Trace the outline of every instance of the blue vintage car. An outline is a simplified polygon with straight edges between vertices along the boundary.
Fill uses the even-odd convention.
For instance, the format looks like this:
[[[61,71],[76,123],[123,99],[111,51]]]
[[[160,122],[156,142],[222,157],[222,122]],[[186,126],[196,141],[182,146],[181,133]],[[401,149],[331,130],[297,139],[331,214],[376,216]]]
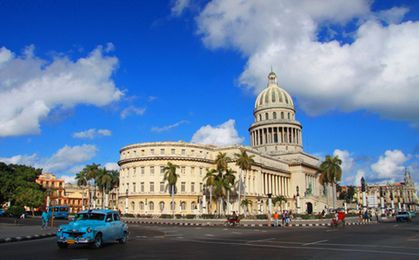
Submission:
[[[81,211],[75,215],[74,220],[65,225],[60,226],[56,234],[57,240],[57,244],[59,248],[66,248],[69,246],[76,244],[87,244],[91,245],[95,248],[101,248],[104,242],[118,241],[121,243],[126,243],[128,236],[128,228],[126,224],[120,220],[119,212],[111,210],[87,210],[85,211]]]

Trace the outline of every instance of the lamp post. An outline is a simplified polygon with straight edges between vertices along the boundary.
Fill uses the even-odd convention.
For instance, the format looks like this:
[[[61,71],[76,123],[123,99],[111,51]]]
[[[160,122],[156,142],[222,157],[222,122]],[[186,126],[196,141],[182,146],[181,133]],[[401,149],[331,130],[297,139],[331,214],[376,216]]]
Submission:
[[[125,204],[125,214],[129,213],[128,212],[128,189],[126,189],[126,193]]]
[[[361,180],[361,184],[362,198],[362,202],[363,210],[366,210],[367,206],[366,201],[366,185],[364,177],[362,177]]]
[[[301,211],[300,202],[299,185],[298,187],[297,185],[296,190],[297,194],[296,195],[296,202],[297,214],[300,214]]]

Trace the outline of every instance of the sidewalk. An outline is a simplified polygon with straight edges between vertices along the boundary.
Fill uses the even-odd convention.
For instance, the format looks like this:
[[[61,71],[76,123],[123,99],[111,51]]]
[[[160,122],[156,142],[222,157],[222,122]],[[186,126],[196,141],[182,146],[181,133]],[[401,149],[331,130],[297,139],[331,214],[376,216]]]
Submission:
[[[55,236],[56,228],[49,228],[43,231],[40,226],[28,225],[18,225],[6,223],[0,223],[0,243],[12,242],[28,240],[37,239]]]

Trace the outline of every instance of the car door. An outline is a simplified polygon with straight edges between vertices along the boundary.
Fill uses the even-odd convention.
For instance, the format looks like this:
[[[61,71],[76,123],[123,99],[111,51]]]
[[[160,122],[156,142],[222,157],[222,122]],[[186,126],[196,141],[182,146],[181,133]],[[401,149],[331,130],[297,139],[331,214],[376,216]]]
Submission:
[[[107,213],[105,219],[105,225],[103,237],[105,241],[110,241],[115,239],[115,223],[113,220],[113,218],[112,213]]]
[[[115,224],[115,235],[117,239],[122,238],[123,234],[123,222],[121,221],[118,213],[113,213],[114,220]]]

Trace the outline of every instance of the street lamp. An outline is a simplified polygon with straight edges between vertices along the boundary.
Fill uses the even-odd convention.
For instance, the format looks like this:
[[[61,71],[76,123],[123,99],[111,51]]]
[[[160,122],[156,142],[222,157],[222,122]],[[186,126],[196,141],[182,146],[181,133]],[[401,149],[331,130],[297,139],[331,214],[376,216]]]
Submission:
[[[126,189],[126,194],[125,209],[125,214],[129,213],[128,212],[128,189]]]

